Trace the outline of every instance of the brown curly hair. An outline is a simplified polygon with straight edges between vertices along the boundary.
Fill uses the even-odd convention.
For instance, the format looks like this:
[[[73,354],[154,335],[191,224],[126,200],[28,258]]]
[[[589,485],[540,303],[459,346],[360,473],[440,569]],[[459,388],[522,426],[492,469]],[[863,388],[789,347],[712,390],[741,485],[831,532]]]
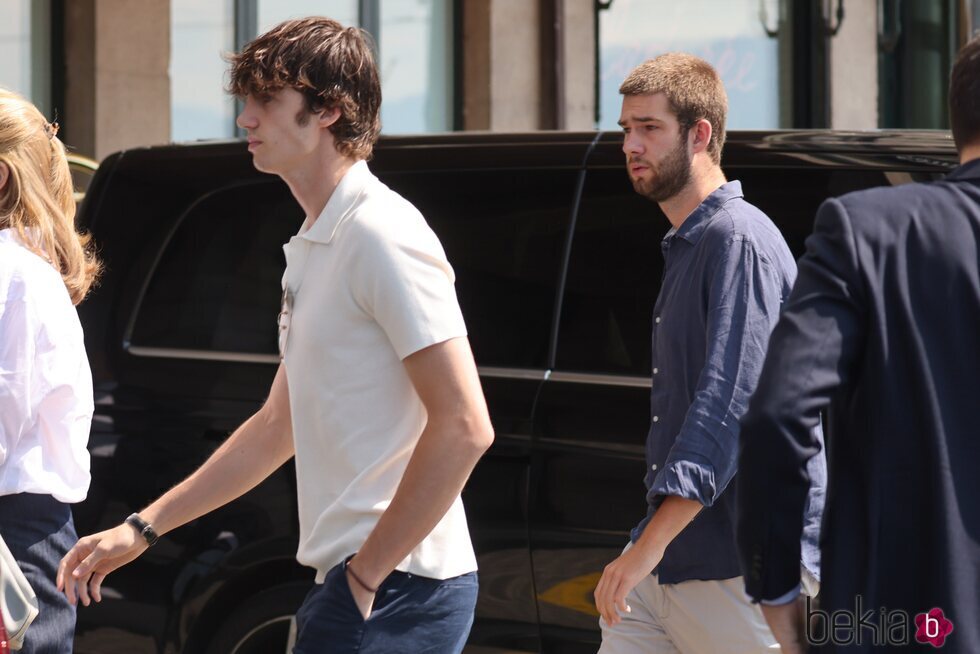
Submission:
[[[303,94],[308,112],[317,113],[325,109],[339,108],[341,117],[330,127],[339,153],[359,159],[369,159],[380,131],[381,87],[368,33],[355,27],[345,28],[337,21],[323,17],[309,17],[284,22],[247,44],[242,52],[228,57],[231,66],[229,92],[238,97],[252,96],[265,99],[288,86]],[[310,118],[308,113],[298,119],[302,125]]]

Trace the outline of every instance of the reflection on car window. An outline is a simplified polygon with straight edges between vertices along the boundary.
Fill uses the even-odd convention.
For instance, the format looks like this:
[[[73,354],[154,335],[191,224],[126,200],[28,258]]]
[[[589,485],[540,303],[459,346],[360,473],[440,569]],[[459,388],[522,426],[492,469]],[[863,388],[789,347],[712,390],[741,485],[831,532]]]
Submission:
[[[134,345],[183,349],[260,354],[275,354],[277,350],[277,318],[285,262],[282,246],[300,227],[304,215],[283,184],[265,182],[223,190],[206,197],[191,208],[168,243],[153,274],[139,308],[131,339]]]

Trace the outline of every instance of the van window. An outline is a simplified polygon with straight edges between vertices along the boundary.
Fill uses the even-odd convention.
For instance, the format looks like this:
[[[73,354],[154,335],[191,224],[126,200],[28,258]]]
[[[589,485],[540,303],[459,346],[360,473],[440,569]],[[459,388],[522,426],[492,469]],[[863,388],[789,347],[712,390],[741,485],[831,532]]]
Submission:
[[[188,209],[165,247],[140,304],[131,339],[134,345],[168,348],[258,354],[275,354],[277,350],[277,320],[285,262],[282,246],[300,227],[304,215],[281,182],[260,182],[217,191],[199,200]]]
[[[635,193],[624,169],[602,168],[588,172],[576,226],[560,321],[556,369],[644,377],[651,375],[651,314],[663,276],[663,257],[660,244],[670,225],[657,205]],[[746,199],[764,211],[781,230],[796,258],[801,257],[819,204],[827,197],[859,189],[889,184],[885,171],[859,171],[795,168],[741,168],[725,170],[729,179],[741,181]]]
[[[657,205],[636,195],[624,169],[589,170],[577,219],[563,302],[557,354],[557,369],[625,375],[642,373],[650,367],[650,324],[654,301],[661,279],[663,264],[660,242],[670,226]]]
[[[456,289],[477,363],[482,366],[543,368],[546,364],[559,269],[577,180],[577,170],[513,169],[399,173],[381,176],[382,180],[414,204],[439,236],[456,276]]]

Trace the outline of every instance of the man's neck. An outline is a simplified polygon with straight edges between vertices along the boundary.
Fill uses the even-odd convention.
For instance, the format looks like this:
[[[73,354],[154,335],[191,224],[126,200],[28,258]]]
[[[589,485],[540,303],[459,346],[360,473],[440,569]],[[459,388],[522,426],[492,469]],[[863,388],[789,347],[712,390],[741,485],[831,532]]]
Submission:
[[[980,158],[980,143],[965,146],[962,148],[959,154],[961,165]]]
[[[692,171],[692,178],[690,183],[678,194],[660,203],[659,206],[675,229],[679,229],[684,222],[707,197],[727,181],[720,167],[713,164],[700,173],[696,170]]]
[[[316,221],[340,182],[352,166],[356,163],[355,159],[339,155],[334,152],[311,158],[307,165],[281,175],[307,217],[309,226]]]

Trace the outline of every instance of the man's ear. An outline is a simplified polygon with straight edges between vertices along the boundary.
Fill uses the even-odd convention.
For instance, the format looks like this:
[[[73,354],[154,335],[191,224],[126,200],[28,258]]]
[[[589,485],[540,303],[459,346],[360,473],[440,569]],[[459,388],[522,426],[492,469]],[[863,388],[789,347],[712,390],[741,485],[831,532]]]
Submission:
[[[4,162],[0,161],[0,194],[5,190],[10,174],[10,170],[8,165]]]
[[[331,108],[327,108],[321,111],[318,116],[318,123],[321,128],[328,128],[339,120],[342,111],[337,107],[333,107]]]
[[[697,153],[706,151],[710,142],[712,134],[712,127],[709,121],[702,118],[697,121],[690,129],[691,134],[690,138],[693,153]]]

